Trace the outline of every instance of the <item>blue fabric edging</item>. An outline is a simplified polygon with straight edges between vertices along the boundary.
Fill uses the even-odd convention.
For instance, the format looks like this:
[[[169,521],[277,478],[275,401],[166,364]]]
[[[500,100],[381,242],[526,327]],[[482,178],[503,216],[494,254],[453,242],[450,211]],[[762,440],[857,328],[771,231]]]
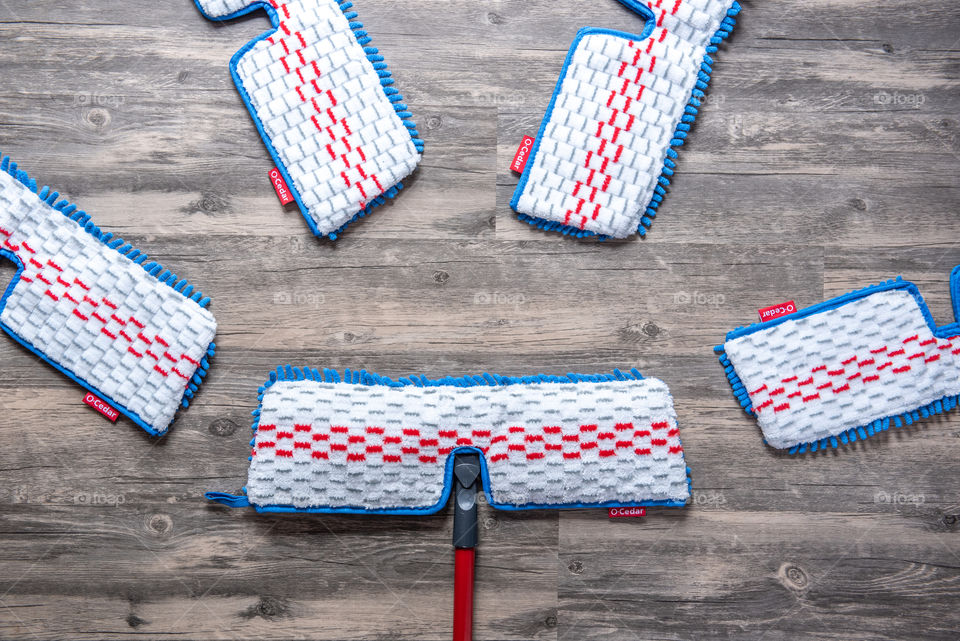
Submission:
[[[643,238],[652,225],[675,172],[679,148],[684,144],[695,121],[711,79],[713,61],[711,54],[718,52],[718,45],[730,36],[736,23],[736,16],[743,10],[739,2],[734,1],[717,31],[706,48],[697,81],[668,148],[666,158],[653,195],[645,210],[636,232]],[[511,207],[516,211],[534,165],[534,161],[575,53],[580,42],[586,35],[599,34],[611,35],[629,40],[642,40],[649,37],[655,26],[655,16],[649,8],[633,0],[617,0],[646,19],[646,27],[640,35],[608,29],[584,28],[577,33],[561,69],[558,81],[525,168],[511,201]],[[519,219],[538,228],[578,238],[596,237],[600,241],[607,240],[608,236],[569,225],[518,212]]]
[[[78,210],[77,206],[64,199],[58,201],[59,193],[46,186],[38,189],[38,183],[25,172],[19,169],[16,162],[0,153],[0,170],[5,172],[17,180],[37,195],[39,199],[73,221],[85,231],[107,246],[141,266],[147,273],[184,296],[196,302],[202,307],[206,307],[210,300],[199,291],[194,292],[194,288],[184,279],[178,279],[176,274],[164,269],[162,265],[154,261],[147,262],[148,255],[109,232],[104,232],[91,221],[91,216],[82,210]]]
[[[926,322],[934,335],[939,338],[946,338],[960,334],[960,264],[951,273],[951,291],[955,322],[938,327],[917,286],[901,277],[845,294],[765,323],[756,323],[728,332],[726,342],[794,320],[798,320],[819,313],[829,311],[879,292],[895,290],[907,291],[915,298]],[[892,424],[896,428],[912,424],[922,418],[954,409],[960,402],[960,395],[947,395],[915,410],[874,420],[869,424],[845,430],[838,435],[823,438],[813,442],[799,444],[789,449],[789,454],[800,454],[825,449],[862,440],[889,429]],[[714,348],[723,367],[734,396],[745,412],[756,419],[748,391],[736,372],[722,344]]]
[[[312,233],[319,237],[324,237],[302,200],[301,194],[260,119],[238,72],[238,65],[243,55],[259,43],[273,35],[279,28],[280,20],[275,8],[267,1],[255,2],[233,13],[218,17],[208,15],[198,0],[193,1],[204,18],[220,23],[263,9],[268,15],[273,28],[250,41],[232,56],[229,66],[234,83],[272,159],[285,181]],[[338,3],[351,28],[358,43],[363,49],[378,75],[384,93],[405,125],[417,151],[423,154],[424,144],[401,93],[393,87],[394,81],[386,63],[376,47],[368,46],[372,39],[363,28],[363,23],[355,20],[358,16],[357,11],[351,11],[352,2],[346,0]],[[334,232],[327,233],[326,237],[333,241],[351,224],[370,213],[389,199],[394,198],[404,186],[401,181],[389,188],[382,194],[370,200],[366,206]]]
[[[210,299],[189,285],[186,280],[178,280],[176,275],[165,269],[157,262],[144,263],[149,256],[120,239],[114,239],[112,233],[102,231],[90,220],[90,216],[66,200],[57,201],[59,194],[46,186],[39,190],[36,181],[25,172],[17,168],[17,163],[11,161],[10,157],[1,155],[0,168],[34,192],[42,201],[59,211],[99,241],[139,265],[151,276],[203,307],[209,305]],[[0,328],[20,344],[88,391],[100,397],[112,407],[126,416],[145,431],[154,436],[163,436],[169,429],[169,425],[164,430],[157,430],[145,422],[143,418],[102,392],[94,385],[52,360],[38,348],[21,337],[9,326],[0,321]],[[182,407],[187,407],[202,383],[209,367],[207,358],[202,358],[200,366],[192,376],[181,400]],[[0,255],[14,262],[19,267],[0,301],[0,312],[4,310],[8,299],[12,294],[24,269],[23,264],[13,252],[0,248]],[[215,343],[211,342],[208,348],[207,357],[212,357],[215,352]]]
[[[643,380],[642,374],[635,368],[626,373],[616,368],[611,374],[586,375],[569,373],[564,376],[542,375],[515,377],[486,373],[480,375],[434,379],[416,375],[395,380],[366,370],[357,371],[345,369],[342,375],[334,369],[297,368],[286,365],[271,372],[270,377],[258,390],[258,408],[254,412],[252,446],[258,429],[263,397],[267,389],[279,381],[297,381],[310,380],[319,382],[364,385],[379,385],[397,388],[450,386],[457,387],[525,385],[544,383],[595,383],[631,380]],[[473,452],[479,455],[483,488],[488,503],[494,508],[507,511],[538,509],[559,509],[625,507],[684,507],[687,501],[659,500],[655,501],[553,504],[532,504],[518,505],[498,503],[492,497],[486,459],[482,451],[475,447],[458,447],[448,454],[445,464],[443,495],[435,505],[423,508],[403,509],[366,509],[362,507],[318,507],[302,508],[280,505],[252,505],[244,494],[239,496],[220,492],[205,493],[207,499],[232,507],[253,507],[260,513],[324,513],[402,515],[426,515],[438,512],[447,504],[451,492],[454,455],[461,452]],[[691,470],[686,468],[688,488],[692,487]]]

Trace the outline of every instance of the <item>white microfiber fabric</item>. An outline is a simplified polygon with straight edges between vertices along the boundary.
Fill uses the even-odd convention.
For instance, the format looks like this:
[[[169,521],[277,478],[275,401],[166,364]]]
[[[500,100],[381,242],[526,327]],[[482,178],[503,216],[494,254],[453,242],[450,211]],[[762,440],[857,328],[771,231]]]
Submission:
[[[311,370],[288,370],[279,370],[262,393],[246,492],[250,504],[263,511],[430,513],[442,508],[449,493],[452,453],[465,450],[478,452],[483,462],[484,484],[491,505],[505,509],[551,507],[642,505],[682,505],[689,496],[688,479],[671,396],[664,382],[650,379],[584,377],[579,382],[554,377],[538,379],[471,378],[399,383],[364,373],[365,384],[326,382],[334,377]],[[235,496],[212,494],[209,498],[236,505]]]
[[[936,328],[915,287],[899,279],[798,312],[777,323],[761,324],[733,332],[719,350],[740,402],[756,417],[767,442],[775,448],[816,447],[864,438],[888,427],[892,418],[895,426],[953,407],[960,392],[960,327],[956,324]]]
[[[297,203],[315,234],[334,238],[348,224],[397,193],[401,181],[418,166],[423,145],[381,56],[369,43],[370,39],[347,2],[339,3],[333,0],[273,0],[269,2],[244,0],[197,0],[198,8],[210,19],[225,20],[262,8],[270,15],[275,29],[243,47],[230,62],[234,80]]]
[[[19,269],[0,304],[0,326],[17,341],[99,396],[153,435],[165,433],[182,403],[185,407],[206,373],[206,357],[212,353],[216,322],[204,307],[209,301],[156,263],[143,263],[148,256],[95,227],[87,215],[45,187],[41,190],[7,158],[3,158],[0,174],[0,255],[15,262]]]
[[[732,28],[740,4],[729,0],[651,0],[644,5],[634,0],[620,0],[648,19],[646,31],[638,35],[604,29],[588,28],[581,30],[572,46],[551,103],[511,205],[517,213],[534,225],[576,236],[598,235],[622,239],[637,232],[645,234],[670,182],[677,154],[673,148],[682,145],[701,104],[711,71],[709,55]]]

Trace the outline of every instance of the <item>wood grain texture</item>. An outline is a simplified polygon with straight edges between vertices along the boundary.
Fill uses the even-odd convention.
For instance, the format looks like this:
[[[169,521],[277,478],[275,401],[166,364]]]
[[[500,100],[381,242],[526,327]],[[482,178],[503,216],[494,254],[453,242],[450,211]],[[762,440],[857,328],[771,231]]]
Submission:
[[[960,418],[956,412],[835,452],[796,458],[770,450],[734,401],[711,349],[729,329],[752,321],[759,307],[793,298],[801,307],[897,274],[918,283],[939,322],[952,321],[946,277],[959,260],[960,6],[951,0],[747,0],[736,33],[722,48],[708,102],[679,163],[678,179],[648,239],[600,244],[547,235],[515,220],[507,204],[518,178],[507,170],[520,135],[535,133],[573,34],[585,25],[637,30],[639,22],[613,0],[395,0],[386,4],[357,0],[357,9],[389,61],[428,146],[422,166],[400,197],[332,243],[313,239],[298,213],[279,207],[266,177],[271,162],[231,82],[226,63],[236,49],[269,25],[261,15],[219,25],[204,20],[189,2],[0,0],[0,149],[91,212],[100,225],[142,247],[210,294],[220,327],[218,357],[197,400],[162,441],[151,440],[125,419],[112,426],[83,406],[79,389],[10,340],[0,340],[0,639],[449,639],[452,576],[451,513],[422,518],[259,515],[206,504],[201,493],[242,486],[257,387],[278,363],[365,368],[388,374],[591,372],[634,366],[669,383],[675,396],[696,494],[686,511],[652,510],[646,519],[609,521],[601,511],[503,513],[484,506],[477,576],[477,640],[957,640],[960,636]]]

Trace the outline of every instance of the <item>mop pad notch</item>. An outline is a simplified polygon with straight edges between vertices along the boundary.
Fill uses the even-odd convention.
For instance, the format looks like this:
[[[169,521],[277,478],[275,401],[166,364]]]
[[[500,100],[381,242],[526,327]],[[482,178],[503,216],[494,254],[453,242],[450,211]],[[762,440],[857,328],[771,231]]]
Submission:
[[[205,376],[215,349],[216,322],[206,307],[210,300],[188,283],[128,243],[97,227],[88,215],[47,187],[41,188],[7,156],[0,156],[0,255],[16,264],[17,270],[0,301],[0,327],[16,341],[153,435],[164,435],[180,407],[187,407]]]
[[[194,0],[204,17],[221,23],[261,9],[269,15],[273,28],[247,43],[231,57],[230,68],[234,83],[281,175],[313,234],[335,240],[346,227],[397,195],[403,187],[402,181],[417,168],[424,146],[410,112],[379,50],[371,45],[371,39],[348,0]]]
[[[951,292],[955,322],[938,327],[917,287],[901,277],[846,294],[771,321],[740,328],[728,334],[725,343],[715,348],[737,400],[746,412],[757,419],[767,444],[794,454],[847,444],[955,408],[960,394],[960,265],[951,274]]]
[[[721,42],[730,36],[742,6],[732,0],[672,0],[642,3],[632,0],[618,0],[647,21],[641,34],[589,27],[580,30],[570,48],[532,150],[510,204],[521,220],[543,229],[576,237],[625,238],[635,233],[645,237],[674,177],[679,148],[684,144],[704,100],[712,72],[713,58]]]
[[[669,389],[660,380],[643,378],[637,370],[603,375],[585,375],[509,377],[489,374],[435,380],[417,376],[394,380],[371,372],[323,370],[286,367],[277,369],[260,391],[260,403],[255,415],[248,483],[242,496],[210,491],[207,498],[232,507],[254,506],[258,512],[302,512],[372,514],[432,514],[444,508],[452,491],[455,453],[473,452],[479,456],[482,482],[489,505],[504,510],[554,508],[655,506],[682,507],[690,496],[690,482]]]

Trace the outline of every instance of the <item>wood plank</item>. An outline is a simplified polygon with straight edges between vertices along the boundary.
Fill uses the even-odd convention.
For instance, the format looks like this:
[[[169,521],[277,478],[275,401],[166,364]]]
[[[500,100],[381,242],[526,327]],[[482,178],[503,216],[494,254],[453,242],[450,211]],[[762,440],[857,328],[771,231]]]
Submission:
[[[599,372],[634,366],[669,383],[675,398],[695,494],[686,510],[651,509],[648,518],[608,520],[602,510],[501,512],[482,505],[476,612],[476,639],[944,640],[957,638],[960,576],[960,419],[955,411],[833,452],[794,458],[765,447],[755,423],[735,403],[711,348],[730,330],[753,321],[758,308],[790,298],[803,306],[901,274],[919,285],[938,323],[954,321],[947,277],[960,258],[956,240],[960,119],[960,4],[946,0],[784,0],[764,3],[748,0],[733,39],[721,47],[707,104],[680,158],[677,179],[648,238],[617,242],[574,241],[518,223],[508,204],[519,177],[507,171],[520,136],[536,132],[572,36],[586,24],[637,31],[643,23],[617,2],[584,3],[549,0],[357,0],[357,11],[387,58],[428,145],[422,166],[399,197],[333,243],[312,238],[298,212],[279,206],[265,176],[273,164],[230,80],[226,62],[241,45],[270,27],[262,13],[220,25],[206,20],[187,2],[0,2],[0,149],[93,214],[96,222],[139,246],[209,294],[219,323],[218,354],[202,391],[165,439],[152,440],[123,418],[113,426],[81,404],[81,390],[9,339],[0,345],[0,638],[449,639],[452,570],[450,510],[428,517],[267,516],[209,505],[204,490],[237,491],[244,482],[256,391],[272,368],[286,363],[371,369],[388,375]],[[15,273],[0,260],[0,286]]]

